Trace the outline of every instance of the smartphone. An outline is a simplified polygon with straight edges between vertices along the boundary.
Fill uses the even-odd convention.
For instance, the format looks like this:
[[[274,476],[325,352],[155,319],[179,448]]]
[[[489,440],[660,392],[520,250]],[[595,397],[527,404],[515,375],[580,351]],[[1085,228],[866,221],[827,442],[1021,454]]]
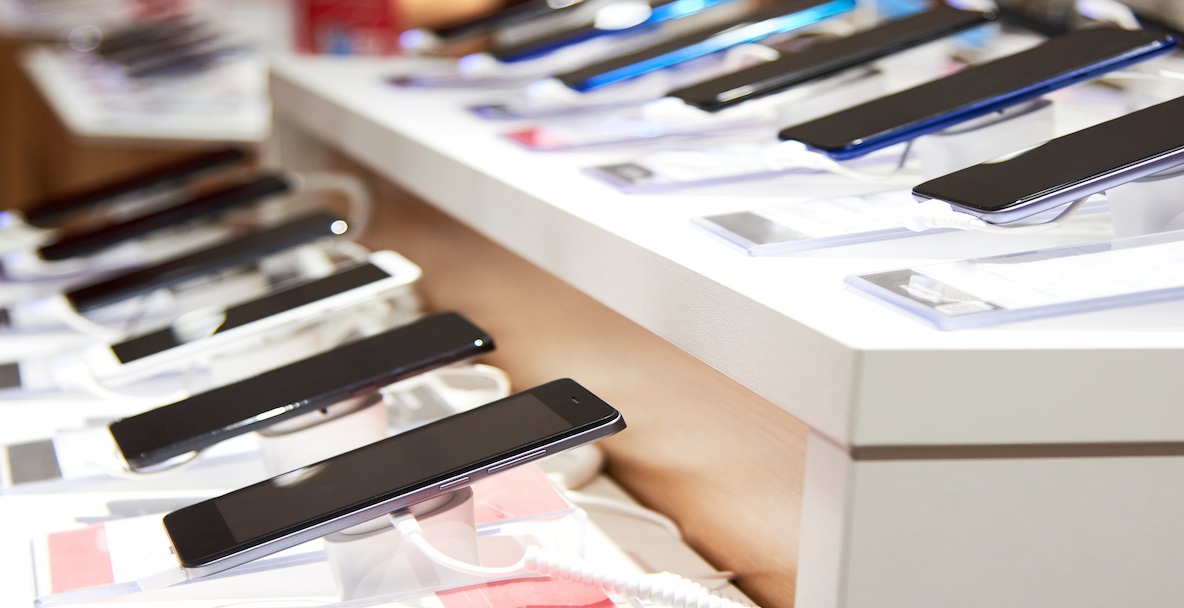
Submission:
[[[51,228],[68,220],[70,215],[99,206],[106,202],[144,190],[166,188],[207,173],[246,162],[247,155],[241,148],[221,148],[175,162],[159,165],[118,180],[106,183],[89,190],[45,199],[23,213],[25,223],[44,228]]]
[[[189,35],[199,29],[206,27],[203,22],[186,18],[162,18],[121,28],[105,33],[94,49],[95,54],[105,58],[116,56],[120,53],[143,46],[155,44],[175,37]]]
[[[787,53],[775,60],[672,91],[666,96],[677,98],[692,106],[708,112],[717,112],[750,100],[782,92],[815,79],[821,78],[987,23],[995,18],[994,13],[961,10],[941,5],[929,10],[883,24],[871,29],[833,40],[821,41],[798,52]]]
[[[494,30],[533,20],[542,17],[563,13],[581,5],[584,0],[577,0],[560,3],[553,0],[528,0],[515,4],[509,5],[471,19],[435,28],[427,28],[435,37],[444,42],[453,42],[490,32]]]
[[[191,576],[206,576],[470,485],[499,471],[615,434],[626,427],[620,413],[571,379],[554,381],[468,411],[462,412],[276,477],[167,514],[163,522],[179,561]]]
[[[95,254],[131,240],[148,236],[157,231],[175,227],[194,220],[211,218],[262,199],[291,191],[292,185],[286,178],[277,174],[265,174],[244,182],[223,186],[216,190],[167,208],[95,230],[70,234],[37,250],[37,255],[45,261],[58,261]]]
[[[263,257],[310,243],[318,239],[336,236],[345,232],[346,226],[344,221],[324,212],[315,212],[268,229],[242,235],[230,241],[199,251],[72,289],[63,294],[68,304],[77,312],[83,313],[227,269],[252,263]]]
[[[648,18],[635,25],[618,29],[610,29],[598,26],[596,19],[567,28],[563,28],[550,34],[511,44],[495,46],[490,52],[491,56],[503,63],[513,63],[534,59],[566,47],[601,37],[641,31],[667,21],[688,16],[729,0],[649,0],[650,13]],[[611,3],[599,10],[610,11],[616,10]]]
[[[285,328],[315,321],[325,315],[364,303],[417,280],[421,273],[419,267],[394,251],[378,251],[370,254],[366,262],[339,270],[331,275],[284,289],[228,308],[223,311],[224,320],[214,332],[197,340],[187,340],[170,326],[117,343],[96,345],[84,352],[83,359],[88,369],[104,384],[133,382],[181,366],[199,354],[208,356],[233,348],[247,340]]]
[[[1032,148],[933,179],[914,187],[913,196],[921,201],[934,199],[946,202],[957,209],[995,224],[1008,224],[1142,177],[1156,173],[1184,163],[1184,96],[1140,110],[1052,140]]]
[[[471,358],[494,349],[493,339],[485,332],[457,313],[442,313],[427,317],[416,322],[365,338],[238,382],[195,395],[187,399],[114,422],[108,427],[125,461],[133,471],[139,471],[178,456],[206,448],[226,439],[264,428],[300,415],[311,413],[404,379],[445,365]]]
[[[1049,40],[1033,48],[990,62],[970,67],[945,77],[823,117],[783,129],[779,134],[780,140],[801,142],[811,149],[840,160],[856,157],[982,116],[1076,83],[1097,78],[1107,73],[1166,53],[1175,48],[1177,40],[1168,35],[1106,27],[1075,31]]]
[[[166,55],[160,55],[125,67],[124,76],[134,79],[170,77],[201,71],[229,57],[243,53],[247,50],[247,46],[231,43],[223,43],[215,45],[196,45],[172,52]]]
[[[625,56],[610,59],[559,75],[555,78],[573,90],[587,92],[609,85],[638,77],[744,44],[755,42],[773,35],[791,32],[852,10],[856,5],[855,0],[794,0],[776,3],[772,6],[737,19],[710,26]]]

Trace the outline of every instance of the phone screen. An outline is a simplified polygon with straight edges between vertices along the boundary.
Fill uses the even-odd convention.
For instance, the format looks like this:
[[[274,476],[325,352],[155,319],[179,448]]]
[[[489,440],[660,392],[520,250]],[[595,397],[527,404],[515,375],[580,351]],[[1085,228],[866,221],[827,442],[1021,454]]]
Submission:
[[[141,469],[191,451],[202,449],[225,439],[256,430],[424,372],[492,350],[494,341],[487,333],[457,313],[442,313],[369,337],[226,386],[195,395],[187,399],[112,423],[109,428],[126,462],[134,469]]]
[[[344,222],[326,213],[317,212],[273,228],[243,235],[228,242],[200,251],[73,289],[63,295],[76,311],[83,313],[110,304],[172,286],[226,269],[253,263],[264,257],[325,237],[333,236]]]
[[[389,274],[377,266],[369,263],[343,270],[327,277],[275,293],[225,310],[225,321],[214,331],[215,335],[342,293],[389,278]],[[157,354],[184,344],[170,327],[148,333],[111,346],[112,351],[120,362],[125,364]]]
[[[933,198],[986,213],[1002,211],[1069,188],[1088,184],[1109,173],[1122,172],[1148,160],[1184,152],[1184,96],[1141,110],[1050,141],[1022,152],[960,170],[916,186],[912,192],[925,197]]]
[[[939,7],[843,38],[819,42],[801,51],[786,54],[778,59],[708,81],[673,91],[667,96],[679,98],[691,105],[707,111],[717,111],[744,101],[788,89],[813,79],[834,73],[986,22],[993,18],[993,14],[960,10],[943,6]]]
[[[851,158],[977,117],[1060,88],[1151,57],[1175,47],[1175,39],[1169,36],[1106,27],[1081,30],[1052,39],[1034,48],[984,64],[968,68],[940,79],[833,114],[781,130],[779,139],[798,141],[836,158]]]
[[[579,444],[622,429],[619,413],[572,380],[559,380],[394,436],[166,515],[164,523],[183,566],[200,566],[221,557],[372,507],[382,507],[360,521],[409,505],[391,501],[465,475],[478,476],[510,458],[550,446],[565,450],[564,441],[599,428],[604,432],[579,440]],[[337,530],[358,522],[341,522]]]

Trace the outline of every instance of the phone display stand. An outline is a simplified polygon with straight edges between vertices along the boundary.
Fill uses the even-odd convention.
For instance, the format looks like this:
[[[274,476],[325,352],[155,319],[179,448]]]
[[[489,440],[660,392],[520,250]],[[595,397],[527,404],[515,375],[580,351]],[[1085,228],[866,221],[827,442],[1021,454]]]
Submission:
[[[274,476],[317,462],[387,437],[387,414],[381,397],[377,392],[339,402],[317,412],[304,415],[259,431],[261,456],[268,474]]]
[[[749,112],[758,111],[764,107],[772,107],[777,113],[776,124],[782,126],[803,123],[885,95],[888,90],[887,73],[873,66],[852,69],[811,83],[795,87],[787,91],[741,104],[735,109]]]
[[[1138,180],[1132,181],[1107,191],[1115,237],[1119,238],[1145,235],[1173,230],[1184,229],[1184,201],[1179,194],[1184,184],[1184,168],[1176,167]]]
[[[1040,98],[934,133],[917,138],[913,143],[919,160],[923,180],[930,180],[1043,142],[1055,137],[1053,118],[1053,104],[1051,100]]]
[[[325,537],[326,554],[341,601],[382,596],[402,597],[479,583],[482,579],[457,572],[434,563],[401,537],[386,518],[381,518]],[[439,498],[410,507],[424,531],[425,538],[447,555],[467,563],[480,564],[473,491],[466,487]]]

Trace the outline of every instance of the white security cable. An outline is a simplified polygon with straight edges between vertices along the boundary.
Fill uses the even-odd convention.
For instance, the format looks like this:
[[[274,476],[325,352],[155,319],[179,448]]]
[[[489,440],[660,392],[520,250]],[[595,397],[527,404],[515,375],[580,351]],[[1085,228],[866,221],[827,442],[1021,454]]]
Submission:
[[[76,311],[70,303],[64,297],[56,296],[44,300],[48,314],[68,327],[83,334],[96,338],[104,342],[111,343],[123,339],[127,333],[123,331],[100,324],[85,317]]]
[[[609,592],[652,603],[682,608],[755,608],[752,604],[724,597],[699,584],[670,573],[644,574],[613,572],[597,568],[581,559],[548,551],[536,546],[527,547],[524,557],[515,564],[501,567],[478,566],[448,556],[431,545],[424,536],[422,529],[412,513],[406,510],[387,515],[401,535],[430,559],[441,565],[462,573],[483,578],[501,578],[530,573],[596,586]]]

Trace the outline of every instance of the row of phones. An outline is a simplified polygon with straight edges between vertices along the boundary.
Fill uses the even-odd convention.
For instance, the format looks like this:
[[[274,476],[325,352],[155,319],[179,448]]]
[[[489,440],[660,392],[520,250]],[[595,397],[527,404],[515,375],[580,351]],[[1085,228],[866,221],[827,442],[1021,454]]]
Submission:
[[[171,513],[163,519],[172,549],[190,578],[210,575],[294,545],[449,492],[510,467],[614,434],[626,426],[619,412],[573,381],[564,379],[546,384]],[[270,428],[309,425],[351,413],[356,398],[398,381],[490,352],[495,346],[491,335],[458,313],[437,313],[336,347],[108,424],[107,430],[122,462],[134,473],[154,472],[239,435]],[[213,331],[192,341],[170,326],[86,350],[83,363],[100,380],[143,378],[282,328],[324,319],[326,315],[380,298],[418,279],[419,268],[395,252],[379,251],[319,278],[305,280],[226,307]],[[231,267],[256,262],[262,257],[339,233],[341,221],[331,214],[316,212],[191,253],[68,289],[62,296],[80,313]],[[190,218],[183,204],[89,233],[91,244],[110,234],[135,232],[126,226],[159,227]],[[215,199],[284,191],[287,183],[270,176],[219,191]]]
[[[1005,110],[1049,93],[1169,53],[1178,46],[1172,34],[1098,26],[1062,33],[1026,50],[966,68],[928,82],[779,130],[778,139],[802,143],[806,148],[839,161],[849,160]],[[941,200],[955,208],[995,224],[1010,224],[1127,181],[1168,169],[1182,162],[1176,129],[1176,102],[1169,102],[1008,157],[993,160],[917,186],[913,194],[920,200]],[[667,92],[666,96],[708,113],[719,112],[860,66],[879,58],[988,23],[996,18],[995,13],[939,6],[847,36],[821,40],[797,52],[783,52],[777,59]],[[657,69],[670,67],[680,57],[690,58],[712,36],[698,32],[557,76],[567,87],[585,92]],[[774,5],[785,14],[828,6],[818,1]]]

